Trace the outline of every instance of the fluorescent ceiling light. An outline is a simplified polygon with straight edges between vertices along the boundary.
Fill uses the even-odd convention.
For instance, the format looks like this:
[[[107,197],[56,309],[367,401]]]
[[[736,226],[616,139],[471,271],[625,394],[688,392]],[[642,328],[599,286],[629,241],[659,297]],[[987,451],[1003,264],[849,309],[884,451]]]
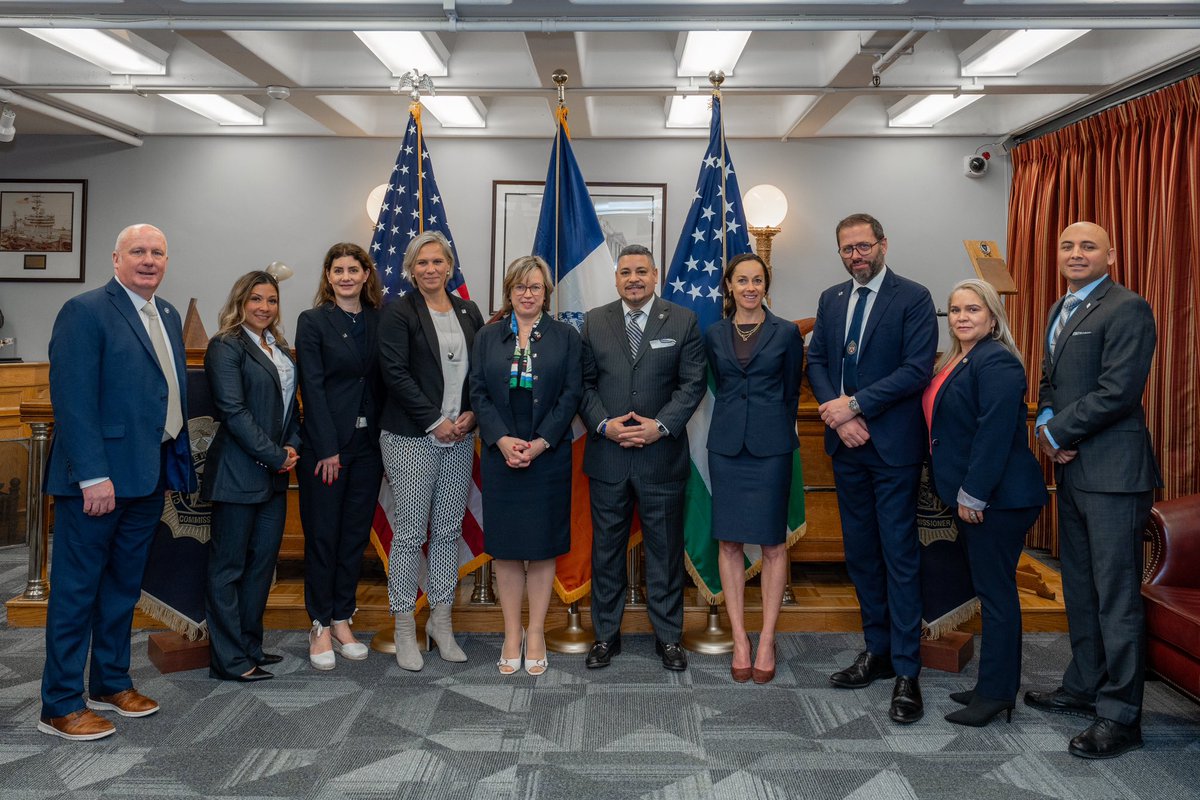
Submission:
[[[956,95],[946,94],[922,96],[910,96],[888,109],[889,119],[889,127],[928,128],[932,127],[946,118],[982,98],[982,93]]]
[[[432,77],[444,77],[448,75],[448,51],[436,35],[412,31],[355,31],[356,35],[391,72],[397,78],[414,69]]]
[[[126,30],[114,30],[54,28],[21,28],[27,33],[117,75],[165,75],[168,53]]]
[[[1088,29],[1065,30],[1045,29],[1028,29],[1012,31],[991,31],[961,54],[962,76],[1014,76],[1089,32]]]
[[[681,77],[696,76],[707,76],[710,71],[723,70],[726,75],[732,75],[735,66],[740,57],[750,35],[751,31],[689,31],[684,34],[684,41],[676,74]]]
[[[254,109],[246,108],[221,95],[213,94],[160,94],[159,96],[214,121],[223,126],[260,126],[264,124],[264,109],[240,98]]]
[[[463,96],[426,96],[421,98],[421,103],[435,116],[442,127],[451,128],[482,128],[486,127],[483,104],[475,98]]]
[[[674,95],[668,101],[668,110],[666,122],[666,128],[706,128],[710,126],[711,118],[710,96],[705,93],[695,95]]]

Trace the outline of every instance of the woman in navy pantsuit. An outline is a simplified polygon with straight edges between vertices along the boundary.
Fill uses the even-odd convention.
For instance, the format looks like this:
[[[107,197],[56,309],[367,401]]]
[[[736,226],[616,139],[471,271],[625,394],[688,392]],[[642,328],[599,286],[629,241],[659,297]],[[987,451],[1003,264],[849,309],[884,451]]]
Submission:
[[[485,549],[494,559],[498,592],[505,623],[505,637],[497,667],[501,674],[512,675],[524,664],[525,672],[540,676],[547,668],[544,625],[555,573],[555,559],[570,549],[572,462],[571,424],[582,394],[581,338],[572,326],[554,319],[549,313],[553,289],[547,264],[537,256],[524,256],[509,264],[503,286],[503,317],[481,329],[475,337],[470,365],[471,398],[482,440],[481,461]],[[523,595],[529,596],[529,620],[527,633],[521,626]]]
[[[716,396],[707,444],[712,498],[712,536],[719,540],[719,569],[734,641],[731,675],[736,682],[768,683],[775,675],[775,632],[789,565],[787,550],[787,512],[792,475],[793,454],[799,445],[795,427],[803,360],[803,340],[795,323],[775,317],[764,305],[770,286],[770,272],[755,254],[744,254],[731,259],[723,274],[724,318],[705,331],[705,348],[716,382]],[[744,621],[744,544],[761,544],[763,625],[757,654],[751,662],[751,648]]]
[[[208,451],[202,483],[201,499],[212,503],[210,546],[206,593],[207,622],[210,636],[210,675],[227,680],[254,681],[273,677],[261,667],[281,661],[281,656],[262,652],[263,616],[284,527],[288,473],[298,460],[299,430],[296,395],[296,369],[279,326],[279,288],[274,276],[257,270],[238,278],[220,314],[218,333],[210,340],[205,357],[205,368],[219,426]]]
[[[313,307],[300,315],[296,332],[296,351],[304,413],[297,477],[305,545],[305,602],[311,623],[309,657],[315,669],[334,669],[337,653],[350,660],[365,660],[369,649],[355,638],[350,626],[356,607],[356,593],[363,553],[369,539],[383,468],[380,454],[378,421],[383,395],[378,353],[378,312],[382,299],[379,277],[372,259],[364,249],[353,243],[337,243],[328,250]]]
[[[957,513],[956,525],[965,542],[974,587],[981,603],[983,632],[978,682],[973,690],[951,694],[952,699],[968,706],[945,717],[952,723],[982,727],[1002,711],[1010,718],[1019,686],[1021,657],[1021,619],[1015,575],[1024,539],[1048,499],[1042,472],[1027,443],[1026,375],[997,292],[983,280],[971,279],[957,283],[949,296],[948,315],[951,342],[923,399],[930,432],[932,478],[938,496]]]

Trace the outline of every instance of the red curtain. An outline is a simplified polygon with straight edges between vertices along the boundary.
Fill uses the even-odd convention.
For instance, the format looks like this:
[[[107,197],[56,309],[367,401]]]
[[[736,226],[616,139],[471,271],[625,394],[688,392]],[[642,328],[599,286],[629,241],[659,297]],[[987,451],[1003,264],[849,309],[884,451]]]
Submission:
[[[1111,277],[1146,298],[1155,313],[1159,340],[1144,399],[1149,426],[1165,482],[1160,500],[1200,492],[1200,450],[1197,446],[1200,380],[1197,351],[1198,315],[1200,311],[1200,76],[1195,76],[1019,146],[1012,151],[1013,178],[1008,217],[1008,254],[1018,292],[1007,304],[1012,326],[1030,373],[1030,399],[1035,402],[1048,309],[1067,289],[1057,271],[1056,242],[1061,229],[1078,220],[1094,221],[1108,231],[1117,254]],[[1036,546],[1053,546],[1048,534],[1046,513],[1030,542]]]

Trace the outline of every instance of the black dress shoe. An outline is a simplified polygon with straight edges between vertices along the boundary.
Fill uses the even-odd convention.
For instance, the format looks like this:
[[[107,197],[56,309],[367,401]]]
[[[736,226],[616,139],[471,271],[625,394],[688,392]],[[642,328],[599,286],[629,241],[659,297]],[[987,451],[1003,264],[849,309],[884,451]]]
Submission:
[[[245,682],[255,682],[270,679],[274,677],[273,673],[264,670],[256,665],[252,670],[245,674],[236,674],[226,673],[210,667],[210,677],[228,681]]]
[[[906,677],[902,676],[896,678],[889,713],[889,717],[895,722],[902,724],[908,724],[915,723],[923,717],[923,702],[917,677]]]
[[[850,667],[832,674],[829,680],[834,687],[854,689],[865,688],[877,679],[890,678],[895,676],[891,661],[890,655],[877,655],[864,650]]]
[[[1144,746],[1139,723],[1127,725],[1106,718],[1097,718],[1086,730],[1072,739],[1067,750],[1073,755],[1089,759],[1102,759],[1113,758],[1131,750],[1138,749]]]
[[[1024,696],[1024,701],[1026,705],[1042,710],[1047,711],[1085,717],[1096,717],[1096,711],[1095,704],[1072,694],[1060,687],[1052,691],[1027,691]]]
[[[974,697],[965,708],[945,715],[946,720],[954,724],[976,727],[984,727],[994,718],[1002,712],[1006,712],[1006,722],[1010,723],[1014,706],[1014,701],[996,700],[980,697]]]
[[[687,669],[687,658],[684,650],[679,642],[672,642],[666,643],[655,639],[655,651],[661,657],[664,668],[673,671],[683,671]]]
[[[609,666],[613,657],[621,652],[621,640],[619,634],[610,640],[596,640],[588,652],[585,662],[586,669],[596,669]]]
[[[260,657],[256,662],[258,666],[266,666],[276,664],[283,661],[283,655],[278,654],[263,652]]]

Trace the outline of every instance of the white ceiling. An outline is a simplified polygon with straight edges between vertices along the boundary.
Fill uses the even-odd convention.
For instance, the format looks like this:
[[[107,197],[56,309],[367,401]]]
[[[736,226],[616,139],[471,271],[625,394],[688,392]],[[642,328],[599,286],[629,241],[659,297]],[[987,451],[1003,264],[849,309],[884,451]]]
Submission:
[[[351,31],[401,27],[435,34],[449,52],[449,76],[434,79],[438,93],[477,97],[487,114],[485,129],[445,129],[426,115],[428,135],[544,137],[552,133],[553,69],[568,72],[567,100],[573,137],[704,136],[703,129],[665,128],[666,101],[672,94],[708,92],[708,79],[676,77],[677,55],[682,30],[752,30],[744,53],[724,85],[726,133],[735,138],[949,135],[1002,137],[1045,121],[1127,85],[1200,57],[1200,1],[1152,2],[1101,0],[876,0],[872,2],[731,2],[660,0],[600,3],[593,0],[376,0],[290,3],[267,0],[44,0],[0,0],[0,94],[17,106],[17,134],[86,133],[107,129],[136,138],[159,135],[247,135],[399,137],[407,115],[407,96],[395,92],[397,81]],[[128,29],[169,53],[165,76],[114,76],[19,29],[46,26]],[[991,30],[1023,28],[1091,28],[1078,40],[1013,78],[961,78],[959,54]],[[889,129],[887,109],[908,95],[963,91],[982,91],[984,98],[931,129]],[[156,96],[160,92],[225,94],[266,108],[262,127],[224,127]],[[269,85],[288,87],[288,99],[270,99]],[[872,87],[872,69],[885,60],[878,87]]]

